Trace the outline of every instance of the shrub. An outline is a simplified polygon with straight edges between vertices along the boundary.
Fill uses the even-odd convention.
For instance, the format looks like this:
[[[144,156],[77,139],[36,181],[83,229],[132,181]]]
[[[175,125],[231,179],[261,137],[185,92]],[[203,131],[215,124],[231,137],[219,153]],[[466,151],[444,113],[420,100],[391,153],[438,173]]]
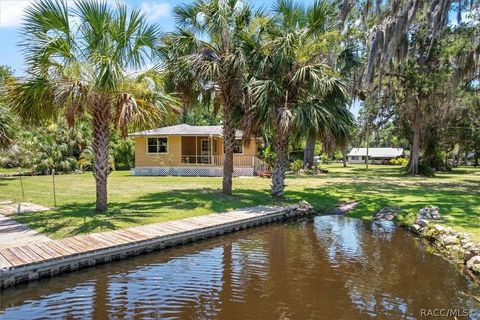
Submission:
[[[430,166],[427,162],[423,161],[421,161],[419,165],[418,171],[419,169],[419,174],[422,175],[432,177],[436,174],[433,173],[435,173],[434,169],[430,167]]]
[[[408,160],[406,158],[400,157],[399,158],[395,158],[390,160],[389,163],[389,164],[394,165],[399,165],[406,166],[408,164]]]
[[[303,161],[299,159],[298,159],[294,161],[290,164],[290,169],[295,173],[299,173],[299,172],[303,167]]]
[[[276,154],[272,149],[270,145],[269,145],[263,150],[262,155],[263,159],[267,165],[268,168],[272,168],[274,164],[274,161],[276,157]]]

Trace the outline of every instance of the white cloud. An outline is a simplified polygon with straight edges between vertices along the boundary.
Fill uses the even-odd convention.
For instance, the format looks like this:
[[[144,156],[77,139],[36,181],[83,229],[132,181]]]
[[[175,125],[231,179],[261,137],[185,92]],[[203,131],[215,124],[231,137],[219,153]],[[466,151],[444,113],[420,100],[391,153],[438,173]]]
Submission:
[[[19,26],[22,22],[24,11],[32,1],[24,0],[0,0],[0,28],[15,27]]]
[[[169,3],[147,2],[142,2],[140,8],[142,12],[146,15],[147,19],[153,22],[154,21],[158,22],[157,20],[162,17],[168,16],[171,13],[172,9],[171,5]]]

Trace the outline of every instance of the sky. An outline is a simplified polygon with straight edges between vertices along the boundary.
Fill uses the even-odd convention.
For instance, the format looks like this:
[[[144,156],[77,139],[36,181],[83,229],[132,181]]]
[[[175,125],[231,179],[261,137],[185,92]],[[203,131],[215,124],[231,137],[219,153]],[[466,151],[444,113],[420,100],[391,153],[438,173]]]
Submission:
[[[35,0],[0,0],[0,64],[9,66],[13,68],[17,76],[24,75],[23,59],[18,44],[21,39],[20,32],[19,32],[23,17],[23,11]],[[158,24],[164,32],[166,32],[174,30],[175,24],[173,13],[174,7],[189,0],[121,0],[132,8],[139,8],[145,13],[149,22]],[[249,1],[256,7],[270,6],[273,1],[263,0]],[[72,3],[73,0],[66,0]],[[113,2],[115,0],[107,0]],[[314,2],[309,0],[308,2]]]
[[[19,76],[24,75],[23,69],[24,69],[23,59],[18,44],[21,39],[20,33],[20,29],[22,22],[24,11],[34,0],[0,0],[0,64],[7,65],[11,67],[15,70],[15,74]],[[138,8],[143,11],[150,22],[160,24],[162,31],[170,31],[174,29],[174,20],[172,12],[173,8],[183,1],[129,0],[125,1],[128,6]]]
[[[9,66],[13,69],[16,76],[25,76],[23,58],[20,48],[18,44],[21,39],[20,30],[23,18],[23,11],[35,0],[0,0],[0,65],[5,65]],[[190,1],[186,0],[121,0],[132,8],[138,8],[144,12],[149,22],[158,24],[163,32],[173,31],[175,27],[175,20],[173,16],[173,10],[177,5]],[[270,8],[273,1],[265,0],[251,0],[250,2],[254,7],[261,8]],[[356,103],[352,111],[357,117],[359,107]],[[312,0],[305,0],[304,3],[314,2]],[[73,0],[66,0],[72,3]]]

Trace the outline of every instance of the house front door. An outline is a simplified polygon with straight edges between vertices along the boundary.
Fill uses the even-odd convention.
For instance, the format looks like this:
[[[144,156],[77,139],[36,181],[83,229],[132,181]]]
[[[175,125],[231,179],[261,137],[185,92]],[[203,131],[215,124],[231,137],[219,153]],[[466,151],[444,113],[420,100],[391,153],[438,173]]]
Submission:
[[[210,163],[210,140],[208,139],[201,139],[201,153],[200,162],[203,163]]]

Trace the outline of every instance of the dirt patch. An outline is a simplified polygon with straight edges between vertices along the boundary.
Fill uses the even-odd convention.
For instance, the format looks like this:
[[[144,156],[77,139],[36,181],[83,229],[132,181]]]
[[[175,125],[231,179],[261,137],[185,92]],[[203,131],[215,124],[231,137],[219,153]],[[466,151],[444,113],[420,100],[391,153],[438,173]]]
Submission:
[[[7,216],[18,213],[29,213],[40,212],[50,210],[48,207],[41,206],[36,204],[25,202],[20,203],[16,203],[12,201],[3,201],[5,202],[0,202],[0,214],[6,216]]]
[[[356,207],[358,204],[358,202],[352,201],[348,201],[339,205],[330,211],[329,214],[337,215],[341,215],[345,214]]]

